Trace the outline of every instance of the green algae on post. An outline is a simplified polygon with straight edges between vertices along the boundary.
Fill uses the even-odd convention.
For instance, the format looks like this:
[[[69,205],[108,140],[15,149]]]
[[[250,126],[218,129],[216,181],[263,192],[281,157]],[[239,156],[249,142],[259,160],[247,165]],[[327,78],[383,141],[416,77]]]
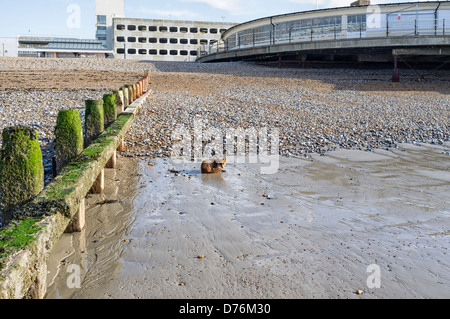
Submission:
[[[103,106],[104,110],[104,121],[105,127],[107,127],[115,121],[117,117],[117,112],[116,95],[114,94],[105,94],[103,97],[103,102],[104,102]]]
[[[6,228],[0,232],[0,269],[4,268],[4,264],[6,256],[12,252],[21,250],[25,248],[31,241],[35,239],[34,235],[39,231],[41,227],[35,224],[40,220],[34,218],[31,218],[20,221],[17,221],[12,223]]]
[[[58,113],[57,123],[55,131],[55,144],[56,166],[57,173],[61,172],[62,168],[68,164],[69,162],[82,153],[84,145],[82,126],[81,120],[77,110],[63,110]]]
[[[44,176],[43,159],[36,130],[23,126],[16,126],[3,129],[3,142],[0,151],[0,209],[2,212],[1,221],[8,222],[11,217],[9,211],[19,205],[29,200],[40,193],[43,189],[44,185]]]
[[[104,115],[103,100],[86,100],[85,103],[86,107],[85,118],[85,145],[87,146],[91,144],[105,129],[104,120]]]

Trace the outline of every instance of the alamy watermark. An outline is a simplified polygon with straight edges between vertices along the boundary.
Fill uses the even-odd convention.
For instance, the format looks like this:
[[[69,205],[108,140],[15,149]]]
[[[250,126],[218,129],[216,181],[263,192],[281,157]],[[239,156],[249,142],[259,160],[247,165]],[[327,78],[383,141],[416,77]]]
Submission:
[[[366,272],[370,274],[367,279],[366,283],[368,288],[371,289],[377,289],[381,288],[381,267],[375,264],[373,264],[368,266]]]
[[[368,29],[377,29],[381,28],[381,10],[380,6],[376,5],[371,5],[367,7],[367,12],[368,14],[366,23]]]
[[[171,157],[176,164],[193,162],[200,163],[205,159],[214,158],[226,158],[227,163],[250,164],[256,164],[260,165],[260,173],[266,175],[277,173],[279,168],[279,130],[275,128],[257,128],[253,127],[245,128],[228,128],[223,130],[213,127],[207,127],[205,122],[200,118],[194,119],[194,126],[193,131],[186,127],[181,126],[177,126],[171,135],[173,143]]]
[[[67,7],[66,12],[70,14],[69,15],[66,21],[66,24],[69,29],[77,29],[81,28],[81,8],[79,5],[75,4],[71,4]]]
[[[69,289],[80,289],[81,287],[81,270],[80,266],[75,264],[70,264],[67,269],[67,273],[70,274],[67,279],[66,284]]]

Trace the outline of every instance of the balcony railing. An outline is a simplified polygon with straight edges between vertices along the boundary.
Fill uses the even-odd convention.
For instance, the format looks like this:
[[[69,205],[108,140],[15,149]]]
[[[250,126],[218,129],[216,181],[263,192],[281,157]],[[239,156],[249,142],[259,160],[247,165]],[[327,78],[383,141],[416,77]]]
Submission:
[[[446,35],[450,36],[450,19],[414,19],[394,20],[387,19],[383,26],[373,27],[366,22],[352,23],[347,24],[346,28],[342,28],[342,24],[310,26],[302,27],[293,27],[287,28],[280,25],[271,25],[245,30],[228,36],[226,40],[222,40],[212,45],[204,45],[199,48],[199,56],[203,56],[216,53],[249,48],[285,44],[291,44],[316,41],[335,41],[344,39],[371,38],[410,37]]]

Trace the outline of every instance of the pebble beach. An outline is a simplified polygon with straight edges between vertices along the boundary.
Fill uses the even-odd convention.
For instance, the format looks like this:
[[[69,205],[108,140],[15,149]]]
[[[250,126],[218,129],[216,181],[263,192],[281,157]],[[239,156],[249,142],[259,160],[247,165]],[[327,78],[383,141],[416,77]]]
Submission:
[[[402,70],[402,83],[390,83],[391,70],[327,69],[280,69],[241,63],[206,64],[172,63],[157,62],[153,63],[92,59],[80,60],[0,58],[0,128],[22,124],[35,127],[38,131],[45,158],[51,157],[51,146],[57,114],[60,109],[74,108],[80,110],[80,117],[84,118],[84,100],[89,99],[99,99],[105,94],[139,78],[145,70],[150,70],[152,74],[150,85],[153,95],[144,108],[126,139],[127,151],[121,155],[133,157],[171,157],[173,143],[171,135],[177,125],[192,128],[194,119],[200,116],[206,125],[217,129],[260,127],[277,128],[280,132],[280,154],[288,156],[307,156],[340,148],[370,151],[376,148],[390,148],[399,143],[427,143],[440,145],[449,140],[450,84],[450,71],[423,72],[427,75],[418,79],[417,73],[410,70]]]
[[[151,95],[141,108],[125,140],[125,151],[119,152],[118,168],[106,170],[105,194],[89,194],[86,201],[88,221],[84,232],[63,235],[48,262],[48,298],[277,298],[449,298],[448,219],[450,100],[450,70],[416,71],[401,69],[401,83],[391,83],[392,69],[317,69],[275,68],[247,63],[202,64],[97,60],[20,59],[0,58],[0,129],[13,125],[26,125],[36,128],[43,152],[47,183],[51,182],[52,145],[57,115],[60,109],[77,108],[83,120],[85,99],[100,99],[103,95],[141,78],[145,70],[150,70]],[[264,176],[254,165],[230,163],[223,174],[205,177],[197,163],[176,164],[171,158],[174,146],[173,133],[180,126],[191,130],[199,117],[206,128],[222,130],[242,128],[266,128],[279,130],[280,167],[276,174]],[[71,264],[82,265],[82,289],[68,289],[66,268]],[[374,264],[381,268],[381,288],[368,288],[366,267]]]

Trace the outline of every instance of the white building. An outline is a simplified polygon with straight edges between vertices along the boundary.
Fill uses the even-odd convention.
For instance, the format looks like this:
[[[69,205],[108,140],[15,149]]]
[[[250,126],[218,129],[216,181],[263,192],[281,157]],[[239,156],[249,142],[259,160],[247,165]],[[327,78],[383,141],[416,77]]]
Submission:
[[[113,47],[113,19],[116,17],[125,17],[125,7],[124,0],[95,0],[96,27],[96,39],[102,42],[105,47],[111,50]]]
[[[18,55],[18,45],[17,38],[0,38],[0,57],[17,57]]]
[[[235,23],[217,22],[190,21],[168,20],[141,19],[113,18],[114,38],[114,54],[116,59],[132,59],[158,61],[194,61],[197,57],[199,48],[203,45],[213,45],[219,41],[223,33],[230,28],[236,25]]]

